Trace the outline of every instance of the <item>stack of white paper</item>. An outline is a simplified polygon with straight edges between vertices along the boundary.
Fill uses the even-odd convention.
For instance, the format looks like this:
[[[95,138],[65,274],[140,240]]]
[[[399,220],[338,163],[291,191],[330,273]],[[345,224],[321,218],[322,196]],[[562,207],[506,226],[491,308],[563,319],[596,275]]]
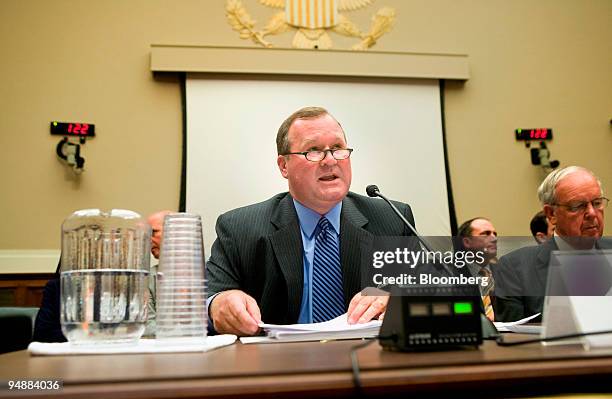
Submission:
[[[260,327],[266,332],[266,337],[244,337],[240,339],[243,344],[256,343],[291,342],[328,340],[349,339],[372,338],[378,335],[382,321],[378,320],[374,320],[367,323],[348,325],[347,313],[336,318],[325,322],[308,324],[281,325],[260,323]]]
[[[495,326],[499,332],[511,332],[527,334],[540,334],[542,330],[542,326],[538,325],[524,325],[527,323],[541,314],[542,313],[538,313],[523,319],[513,322],[494,322]]]

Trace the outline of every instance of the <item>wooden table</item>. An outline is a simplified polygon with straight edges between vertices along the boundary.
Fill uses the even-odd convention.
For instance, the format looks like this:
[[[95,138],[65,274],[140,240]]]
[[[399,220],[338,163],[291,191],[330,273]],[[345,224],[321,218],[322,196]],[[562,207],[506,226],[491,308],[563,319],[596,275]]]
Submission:
[[[0,380],[44,378],[62,379],[65,387],[60,391],[46,391],[43,395],[70,398],[113,398],[228,397],[298,397],[351,396],[355,394],[350,358],[350,349],[362,341],[325,342],[243,345],[239,343],[207,353],[31,357],[26,350],[0,355]],[[417,398],[431,392],[435,397],[463,396],[478,397],[525,395],[566,392],[612,392],[612,349],[584,351],[580,346],[544,346],[536,344],[514,347],[500,347],[489,340],[479,349],[418,353],[399,353],[383,351],[376,342],[358,352],[363,392],[368,395],[391,397],[395,395],[405,397],[406,392],[416,393]],[[21,392],[23,396],[41,397],[43,392]],[[13,395],[5,388],[0,389],[0,396]],[[512,339],[525,338],[515,334]]]

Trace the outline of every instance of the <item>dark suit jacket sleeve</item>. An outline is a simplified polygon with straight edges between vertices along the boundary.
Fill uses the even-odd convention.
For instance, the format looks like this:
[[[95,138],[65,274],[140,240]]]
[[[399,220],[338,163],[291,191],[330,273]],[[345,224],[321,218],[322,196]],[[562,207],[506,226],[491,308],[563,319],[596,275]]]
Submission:
[[[61,330],[60,317],[60,280],[57,278],[49,281],[44,288],[42,303],[36,318],[33,337],[33,341],[44,342],[65,342],[66,340]]]
[[[522,286],[516,270],[517,265],[516,263],[517,259],[510,254],[500,258],[499,262],[493,269],[495,284],[495,303],[494,312],[496,321],[507,322],[516,321],[528,316],[525,312]]]
[[[240,230],[228,215],[222,215],[217,219],[216,230],[217,238],[213,244],[211,252],[211,256],[206,265],[209,297],[220,292],[232,289],[242,289],[240,282],[241,281],[238,267],[240,260],[236,246],[237,238],[233,236],[235,232]]]

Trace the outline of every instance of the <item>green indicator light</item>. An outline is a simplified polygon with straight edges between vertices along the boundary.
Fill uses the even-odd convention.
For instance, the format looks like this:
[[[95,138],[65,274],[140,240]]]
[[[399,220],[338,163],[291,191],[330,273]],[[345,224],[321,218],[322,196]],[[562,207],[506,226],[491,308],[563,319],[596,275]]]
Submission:
[[[57,122],[53,122],[53,126],[57,126]]]
[[[520,134],[522,131],[522,129],[517,129],[517,132]]]
[[[454,303],[454,313],[457,314],[471,314],[473,313],[472,304],[468,302],[458,302]]]

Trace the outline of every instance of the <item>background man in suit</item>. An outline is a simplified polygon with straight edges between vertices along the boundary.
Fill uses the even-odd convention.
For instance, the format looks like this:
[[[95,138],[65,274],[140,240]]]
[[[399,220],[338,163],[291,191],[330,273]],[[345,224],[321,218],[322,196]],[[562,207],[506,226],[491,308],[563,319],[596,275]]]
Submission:
[[[479,286],[483,303],[484,314],[493,322],[495,314],[495,300],[493,296],[493,292],[495,284],[492,273],[492,265],[497,264],[497,232],[491,221],[483,217],[478,217],[466,221],[458,228],[455,249],[472,252],[482,252],[482,262],[475,262],[466,266],[473,277],[480,276],[489,278],[486,286]]]
[[[462,249],[474,252],[479,251],[484,252],[485,260],[483,264],[487,265],[492,260],[496,259],[497,253],[497,232],[491,221],[483,217],[477,217],[464,222],[458,229],[457,235],[460,240],[460,245]]]
[[[61,259],[57,266],[54,278],[48,281],[44,288],[43,295],[40,307],[36,317],[32,340],[39,342],[65,342],[67,341],[61,329],[60,318],[60,300],[61,296],[60,287],[60,275]]]
[[[252,335],[259,331],[258,323],[263,320],[269,323],[304,323],[321,321],[339,315],[348,310],[348,323],[365,322],[381,315],[385,310],[388,297],[360,295],[360,270],[362,251],[375,235],[411,235],[405,227],[383,202],[348,192],[352,176],[350,157],[352,149],[348,148],[344,131],[338,122],[323,108],[307,107],[297,111],[284,121],[277,134],[277,164],[282,176],[288,180],[289,193],[282,193],[264,202],[231,211],[219,217],[216,226],[217,238],[213,245],[207,268],[210,296],[208,301],[209,313],[216,331],[241,335]],[[410,207],[404,204],[397,204],[406,218],[413,221]]]
[[[152,214],[147,218],[148,223],[152,226],[151,245],[151,252],[155,259],[159,259],[161,242],[163,230],[163,224],[165,216],[173,212],[169,210],[162,210],[164,211],[159,211]]]
[[[564,250],[602,248],[612,248],[609,241],[601,240],[604,228],[604,210],[609,200],[603,196],[601,184],[593,172],[581,167],[572,166],[550,172],[538,189],[538,196],[548,219],[555,226],[554,237],[540,245],[518,249],[502,257],[495,271],[497,303],[496,312],[496,319],[502,321],[513,321],[542,312],[550,255],[553,250]]]
[[[154,336],[156,329],[156,286],[158,268],[159,264],[157,262],[150,267],[149,284],[149,299],[147,307],[147,321],[144,336]],[[152,213],[147,219],[152,228],[151,243],[151,252],[155,259],[159,260],[161,242],[163,230],[163,224],[165,216],[173,212],[167,210]]]
[[[540,244],[553,237],[554,229],[554,225],[548,221],[544,211],[540,211],[535,214],[530,223],[530,229],[535,240]]]

